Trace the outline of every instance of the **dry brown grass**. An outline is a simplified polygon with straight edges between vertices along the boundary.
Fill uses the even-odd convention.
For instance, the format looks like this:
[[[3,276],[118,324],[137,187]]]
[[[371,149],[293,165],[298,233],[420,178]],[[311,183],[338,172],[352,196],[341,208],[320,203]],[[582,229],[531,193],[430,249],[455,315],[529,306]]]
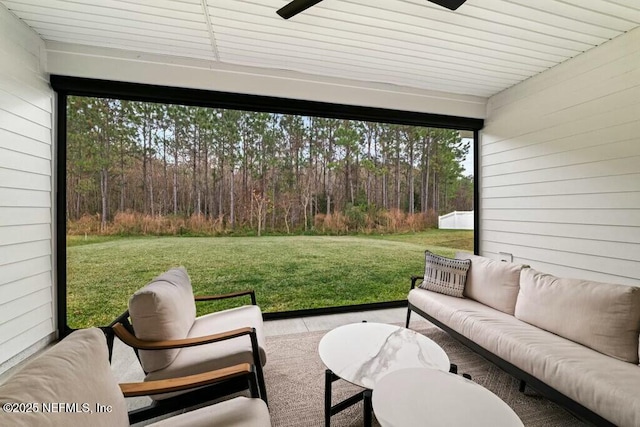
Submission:
[[[182,235],[203,236],[214,236],[225,235],[233,232],[225,221],[224,217],[209,218],[202,215],[194,215],[187,217],[170,215],[166,216],[158,215],[152,216],[130,211],[117,213],[104,230],[100,228],[100,215],[86,215],[75,221],[69,221],[67,225],[67,231],[69,235],[81,235],[158,236],[178,236]],[[408,214],[397,209],[364,211],[359,208],[353,208],[345,213],[339,212],[328,214],[317,214],[314,218],[314,227],[316,232],[320,234],[349,234],[360,233],[364,234],[383,233],[383,234],[417,232],[437,227],[437,216],[435,212]],[[287,232],[283,224],[282,229],[266,230],[274,233]],[[241,229],[235,231],[245,234],[251,230]]]

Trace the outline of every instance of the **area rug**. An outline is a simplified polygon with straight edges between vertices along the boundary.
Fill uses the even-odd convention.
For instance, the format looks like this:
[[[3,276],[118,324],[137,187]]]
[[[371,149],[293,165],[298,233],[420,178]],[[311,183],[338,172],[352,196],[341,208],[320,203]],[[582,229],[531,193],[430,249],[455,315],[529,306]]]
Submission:
[[[325,368],[318,354],[318,344],[325,332],[312,332],[308,333],[285,335],[267,338],[267,362],[265,373],[272,423],[274,427],[294,426],[324,426],[324,376]],[[485,387],[497,395],[513,409],[527,427],[569,427],[585,425],[559,406],[536,393],[528,387],[524,394],[518,391],[519,381],[453,339],[445,332],[433,326],[415,329],[439,344],[447,353],[451,362],[457,364],[459,373],[470,373],[474,381]],[[362,401],[331,418],[331,425],[338,427],[350,427],[363,426]],[[343,400],[361,389],[342,380],[338,380],[333,385],[333,403]],[[374,427],[378,425],[374,418]],[[464,405],[461,401],[461,411]]]

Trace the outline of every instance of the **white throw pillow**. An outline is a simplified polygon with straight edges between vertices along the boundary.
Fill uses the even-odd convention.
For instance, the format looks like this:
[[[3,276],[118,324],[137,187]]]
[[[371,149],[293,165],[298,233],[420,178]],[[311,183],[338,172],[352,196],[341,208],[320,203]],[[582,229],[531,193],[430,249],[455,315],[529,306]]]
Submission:
[[[464,290],[466,281],[467,273],[471,264],[470,260],[461,260],[443,257],[425,250],[425,270],[423,282],[419,286],[420,288],[443,294],[461,298],[464,298]]]

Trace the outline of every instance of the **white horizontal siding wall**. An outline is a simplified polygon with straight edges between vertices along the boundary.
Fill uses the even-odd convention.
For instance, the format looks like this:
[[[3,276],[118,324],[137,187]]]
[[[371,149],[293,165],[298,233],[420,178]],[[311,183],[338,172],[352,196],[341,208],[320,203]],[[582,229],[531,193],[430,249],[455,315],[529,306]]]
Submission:
[[[52,235],[52,93],[44,69],[45,44],[37,35],[0,5],[0,98],[0,372],[4,371],[20,359],[53,339],[55,330],[53,312]]]
[[[481,201],[481,253],[498,259],[498,252],[512,253],[515,261],[528,264],[537,269],[557,275],[640,286],[640,29],[636,29],[495,96],[489,99],[485,129],[481,132]]]

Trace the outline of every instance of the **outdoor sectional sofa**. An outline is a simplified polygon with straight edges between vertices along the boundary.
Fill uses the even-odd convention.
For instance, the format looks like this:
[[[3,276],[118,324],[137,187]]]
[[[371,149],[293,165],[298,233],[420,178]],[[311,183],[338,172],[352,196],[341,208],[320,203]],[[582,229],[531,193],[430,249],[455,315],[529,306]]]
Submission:
[[[463,298],[438,293],[415,286],[423,277],[413,277],[408,299],[407,328],[412,310],[445,330],[475,351],[521,380],[521,392],[527,384],[559,403],[581,418],[597,425],[640,426],[640,370],[639,361],[640,305],[640,287],[600,283],[576,279],[558,278],[517,264],[498,261],[465,253],[457,253],[456,259],[471,259]]]

